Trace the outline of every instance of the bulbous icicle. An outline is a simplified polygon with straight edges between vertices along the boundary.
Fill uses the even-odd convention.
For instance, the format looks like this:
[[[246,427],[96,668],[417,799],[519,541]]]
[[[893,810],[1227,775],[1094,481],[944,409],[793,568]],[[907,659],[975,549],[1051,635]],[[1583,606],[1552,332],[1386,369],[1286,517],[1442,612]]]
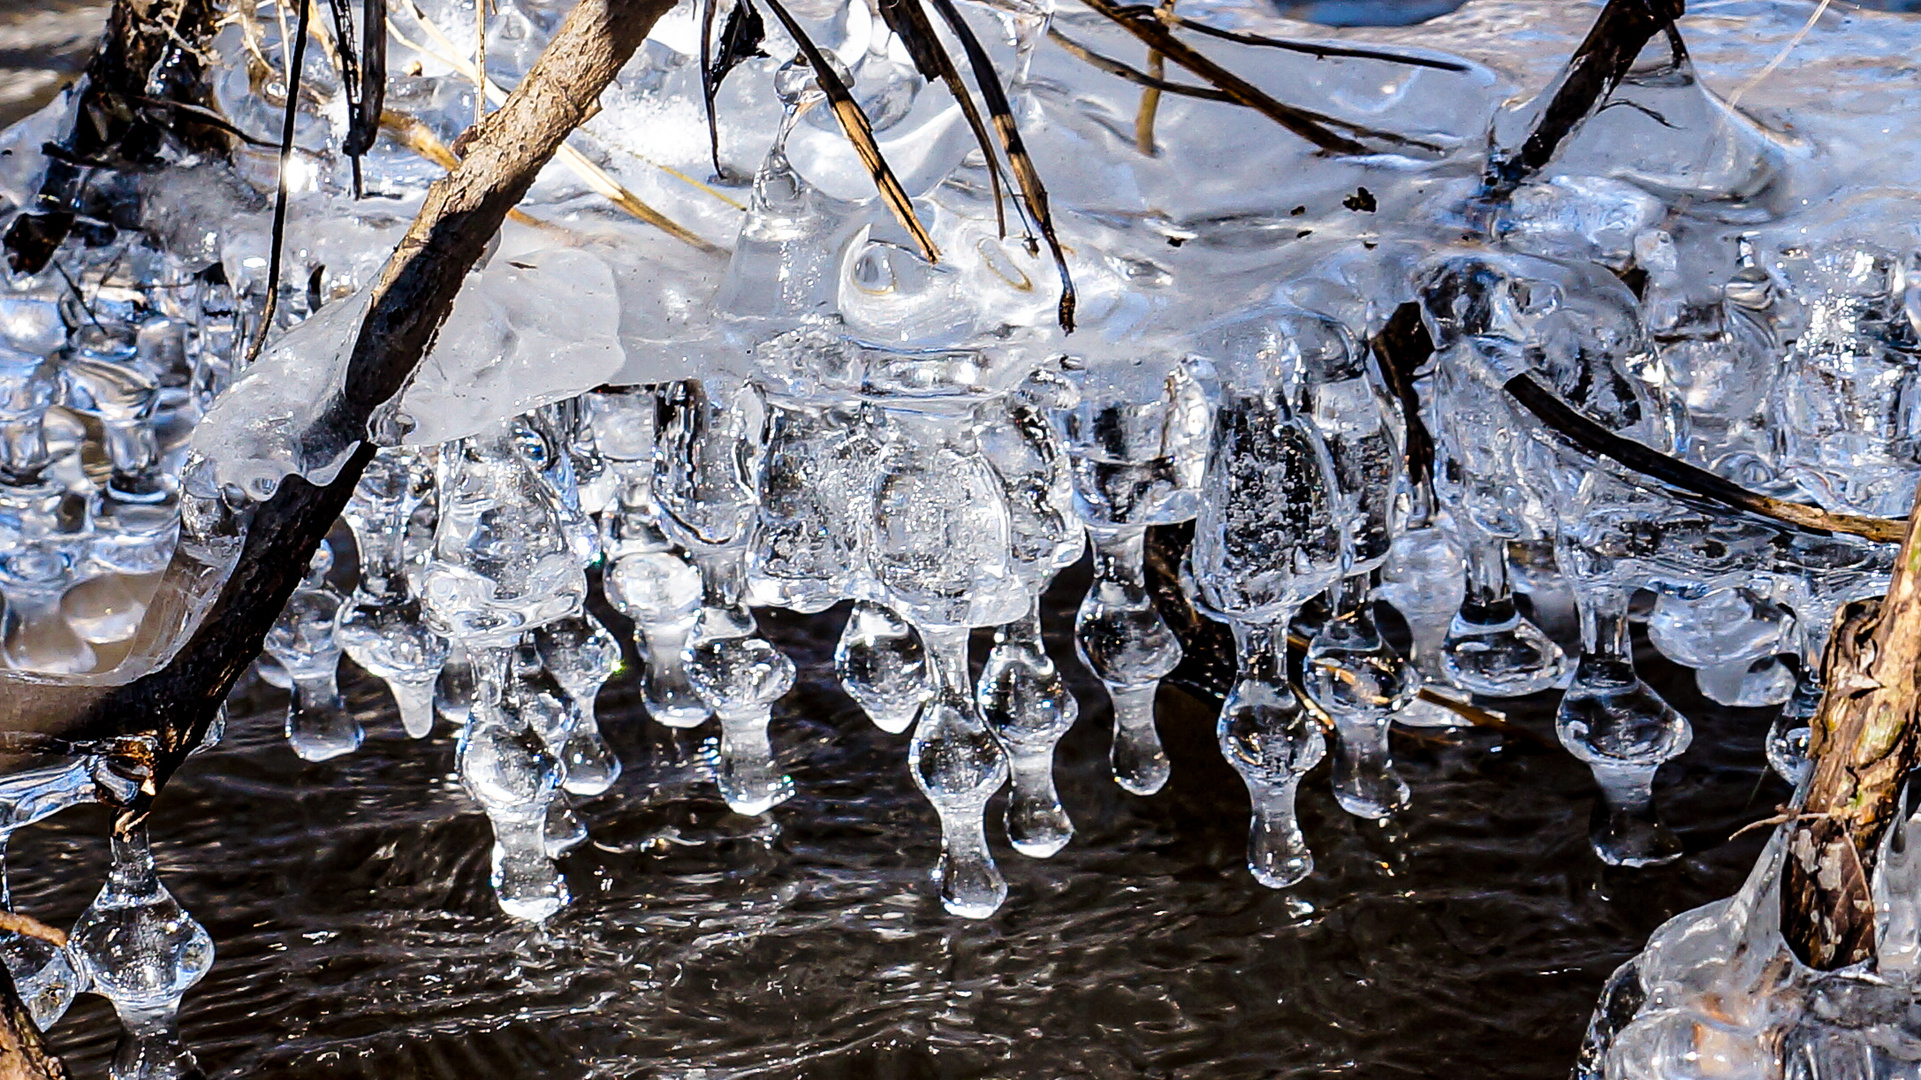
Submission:
[[[408,524],[431,482],[431,474],[418,452],[390,447],[380,452],[369,465],[342,515],[353,531],[359,553],[360,578],[352,594],[339,610],[333,637],[356,665],[386,682],[398,704],[403,727],[412,738],[423,738],[432,731],[434,685],[451,652],[448,640],[427,626],[419,601],[408,589],[406,547]]]
[[[1473,534],[1464,537],[1468,568],[1467,587],[1464,599],[1443,643],[1442,671],[1451,683],[1469,692],[1492,697],[1514,697],[1540,692],[1561,684],[1570,672],[1570,663],[1562,650],[1545,632],[1518,612],[1508,570],[1505,539]]]
[[[282,665],[291,681],[291,695],[286,721],[286,735],[294,751],[304,760],[318,762],[345,755],[357,749],[364,737],[363,729],[347,708],[338,688],[337,674],[341,648],[334,636],[343,598],[324,577],[332,563],[332,551],[323,540],[304,578],[264,641],[264,650]]]
[[[476,690],[474,669],[468,652],[459,646],[450,644],[449,656],[435,681],[433,688],[433,703],[436,714],[444,721],[455,726],[463,726],[468,719]]]
[[[69,945],[92,989],[112,1001],[125,1029],[111,1070],[115,1080],[170,1080],[199,1074],[192,1054],[178,1042],[174,1024],[180,999],[211,967],[215,950],[210,935],[179,905],[159,881],[143,825],[112,836],[113,862],[106,884],[74,926]]]
[[[710,713],[688,679],[682,656],[701,609],[702,582],[700,573],[682,552],[669,548],[624,553],[615,560],[603,582],[610,604],[634,622],[637,648],[643,662],[641,682],[643,704],[654,721],[669,727],[692,728],[704,722]]]
[[[740,814],[761,814],[793,796],[793,781],[779,769],[768,733],[772,703],[792,688],[796,672],[792,661],[758,634],[756,623],[743,602],[747,549],[740,546],[703,554],[700,559],[705,593],[700,618],[683,654],[688,680],[720,723],[718,787],[730,807]]]
[[[610,788],[621,773],[621,763],[599,730],[595,701],[602,686],[620,669],[621,651],[617,640],[592,616],[586,613],[540,627],[533,635],[541,661],[573,702],[575,714],[573,729],[559,751],[567,775],[563,787],[574,795],[597,796]]]
[[[1599,858],[1612,865],[1645,866],[1667,863],[1683,855],[1682,843],[1658,818],[1652,795],[1652,783],[1661,764],[1685,751],[1692,738],[1688,722],[1637,675],[1628,646],[1626,594],[1615,586],[1584,587],[1580,594],[1584,651],[1556,716],[1556,731],[1564,747],[1590,767],[1602,794],[1590,824],[1590,842]]]
[[[982,718],[967,688],[967,631],[963,628],[922,628],[937,681],[937,689],[919,713],[909,748],[909,762],[914,781],[940,816],[943,849],[933,875],[943,907],[953,915],[978,919],[990,917],[1006,899],[1007,886],[987,847],[984,818],[987,801],[1010,778],[1007,754]]]
[[[1333,721],[1337,737],[1333,783],[1337,802],[1350,813],[1362,818],[1383,819],[1407,805],[1410,790],[1395,770],[1387,741],[1393,718],[1411,702],[1421,682],[1411,663],[1384,640],[1373,621],[1367,575],[1345,578],[1330,593],[1331,616],[1309,645],[1305,668],[1306,690]]]
[[[436,630],[470,648],[510,647],[525,630],[580,612],[587,584],[578,552],[570,545],[569,518],[561,499],[523,453],[524,426],[509,423],[442,449],[438,486],[438,510],[432,554],[420,576],[422,604]]]
[[[1145,527],[1089,528],[1094,547],[1094,580],[1079,609],[1075,625],[1077,649],[1083,661],[1099,677],[1109,692],[1114,714],[1110,761],[1115,782],[1133,794],[1148,795],[1158,792],[1168,779],[1170,766],[1155,724],[1154,699],[1160,679],[1173,671],[1182,658],[1181,647],[1155,607],[1147,591],[1142,563]]]
[[[1301,882],[1313,871],[1313,857],[1297,821],[1295,805],[1300,779],[1325,756],[1323,733],[1286,682],[1283,632],[1268,626],[1234,624],[1242,674],[1223,705],[1216,733],[1225,758],[1242,776],[1253,804],[1247,865],[1257,881],[1270,888],[1286,888]]]
[[[758,477],[759,529],[752,570],[755,603],[809,613],[825,610],[845,595],[855,571],[864,561],[861,529],[880,446],[857,409],[774,404],[769,410],[767,440]]]
[[[1012,787],[1005,814],[1009,839],[1017,850],[1032,857],[1048,858],[1065,846],[1073,835],[1073,824],[1058,797],[1054,777],[1054,748],[1078,719],[1079,707],[1044,648],[1039,617],[1039,595],[1035,595],[1025,617],[996,629],[994,642],[976,686],[976,697],[981,714],[1008,750]]]
[[[472,709],[457,746],[456,765],[462,784],[486,812],[494,829],[491,879],[502,910],[515,917],[540,922],[559,911],[570,899],[566,883],[548,853],[546,834],[549,812],[561,780],[562,768],[531,721],[535,710],[521,690],[509,686],[512,675],[510,650],[494,648],[476,656],[477,690]]]
[[[933,691],[924,643],[913,627],[884,605],[861,599],[853,604],[835,651],[835,669],[841,686],[877,727],[892,734],[907,730]]]

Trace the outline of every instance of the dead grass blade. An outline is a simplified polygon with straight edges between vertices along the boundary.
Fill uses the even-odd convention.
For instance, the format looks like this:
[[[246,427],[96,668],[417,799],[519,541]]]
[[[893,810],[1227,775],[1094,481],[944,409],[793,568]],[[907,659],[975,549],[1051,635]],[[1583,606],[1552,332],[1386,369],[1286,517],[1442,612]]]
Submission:
[[[764,0],[800,49],[843,130],[873,181],[880,195],[901,225],[907,230],[930,263],[940,259],[939,249],[914,210],[909,197],[881,153],[870,123],[846,84],[799,23],[779,0]]]
[[[1076,292],[1049,208],[1047,193],[1022,139],[1009,102],[990,57],[951,0],[930,0],[963,48],[984,103],[993,119],[995,129],[1034,223],[1047,244],[1060,276],[1061,294],[1057,307],[1057,319],[1064,332],[1071,333],[1075,325]]]
[[[999,234],[1006,237],[1002,168],[985,123],[952,58],[940,41],[932,24],[918,0],[877,0],[879,11],[884,21],[902,42],[918,71],[930,81],[937,79],[944,83],[959,106],[986,161]]]

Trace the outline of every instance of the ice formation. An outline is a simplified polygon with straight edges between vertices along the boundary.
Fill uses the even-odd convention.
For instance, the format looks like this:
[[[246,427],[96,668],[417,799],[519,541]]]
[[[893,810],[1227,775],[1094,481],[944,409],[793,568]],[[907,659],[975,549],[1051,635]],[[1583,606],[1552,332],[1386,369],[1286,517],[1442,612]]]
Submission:
[[[1335,157],[1221,100],[1166,92],[1153,111],[1103,56],[1133,64],[1140,45],[1078,5],[968,4],[962,14],[997,64],[1052,206],[1078,296],[1078,332],[1060,332],[1056,268],[995,190],[959,108],[866,4],[795,5],[842,69],[929,236],[921,244],[882,203],[783,29],[720,84],[716,148],[703,121],[698,12],[671,11],[473,271],[421,372],[367,431],[325,424],[377,271],[475,109],[521,77],[559,17],[551,3],[499,0],[478,73],[471,5],[420,0],[392,4],[388,131],[358,163],[367,197],[354,199],[339,72],[324,49],[307,52],[284,266],[267,351],[249,368],[241,346],[264,307],[274,159],[255,147],[128,180],[140,222],[78,230],[45,274],[9,274],[0,297],[0,657],[49,677],[121,676],[152,658],[126,654],[178,535],[222,555],[200,522],[268,497],[292,474],[325,483],[364,440],[381,447],[345,514],[356,549],[350,575],[323,550],[268,641],[261,674],[290,687],[288,741],[310,761],[352,753],[362,736],[335,689],[342,655],[388,684],[409,735],[459,727],[458,777],[494,826],[493,881],[507,913],[540,921],[569,902],[558,858],[584,836],[566,798],[608,791],[620,771],[593,713],[631,635],[645,709],[665,726],[715,728],[715,785],[736,812],[765,814],[794,793],[769,723],[795,667],[757,628],[755,606],[818,612],[850,601],[835,667],[846,692],[901,748],[942,829],[935,892],[950,913],[985,919],[1007,899],[989,834],[1046,859],[1075,833],[1052,782],[1052,748],[1081,715],[1041,637],[1038,596],[1088,550],[1094,578],[1072,628],[1078,657],[1108,690],[1115,782],[1145,796],[1168,783],[1154,695],[1183,658],[1142,563],[1150,528],[1193,523],[1179,584],[1192,608],[1232,629],[1240,672],[1220,712],[1218,742],[1251,794],[1249,870],[1266,887],[1297,884],[1314,864],[1293,800],[1324,756],[1345,810],[1380,819],[1409,802],[1388,751],[1390,726],[1461,723],[1448,701],[1563,691],[1555,729],[1600,785],[1591,845],[1607,863],[1642,867],[1680,854],[1651,800],[1654,774],[1690,743],[1689,722],[1637,675],[1627,637],[1636,593],[1652,593],[1648,636],[1717,702],[1781,706],[1769,760],[1794,780],[1832,612],[1883,587],[1892,550],[1707,505],[1563,440],[1509,392],[1518,380],[1609,430],[1759,492],[1853,514],[1903,516],[1915,490],[1921,216],[1907,98],[1882,65],[1921,46],[1921,24],[1899,16],[1833,11],[1803,32],[1805,4],[1703,2],[1680,24],[1688,54],[1657,35],[1627,80],[1540,173],[1491,198],[1480,179],[1522,136],[1595,6],[1483,0],[1415,29],[1335,32],[1287,22],[1237,0],[1182,3],[1220,63],[1374,145]],[[1739,897],[1675,921],[1609,988],[1583,1068],[1597,1076],[1854,1076],[1921,1061],[1905,1027],[1914,932],[1903,831],[1884,867],[1882,968],[1817,978],[1792,968],[1768,914],[1778,849]],[[46,1024],[87,984],[112,999],[133,1034],[116,1075],[168,1076],[171,1010],[211,959],[211,944],[159,885],[142,834],[116,839],[114,875],[65,952],[11,937],[0,952]],[[271,4],[241,0],[212,47],[215,104],[240,131],[278,131],[285,28]],[[31,205],[68,106],[59,102],[4,136],[0,191],[14,212]],[[102,786],[71,769],[6,778],[0,837]],[[1384,334],[1417,326],[1434,348],[1407,376],[1421,411],[1390,385]],[[1277,50],[1261,37],[1367,43],[1402,59]],[[1578,610],[1579,649],[1569,652],[1529,616],[1558,604]],[[1408,471],[1415,428],[1433,435],[1432,477]],[[630,626],[603,627],[586,605],[594,588]],[[967,655],[973,629],[994,638],[977,679]],[[1004,823],[987,821],[988,800],[1012,782]],[[671,233],[629,215],[638,203],[676,224]],[[1381,627],[1392,606],[1412,646]]]

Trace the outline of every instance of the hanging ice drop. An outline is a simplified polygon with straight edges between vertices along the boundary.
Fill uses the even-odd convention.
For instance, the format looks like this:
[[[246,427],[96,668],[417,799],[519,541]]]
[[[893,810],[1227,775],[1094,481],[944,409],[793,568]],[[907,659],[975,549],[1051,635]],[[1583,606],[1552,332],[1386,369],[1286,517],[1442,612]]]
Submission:
[[[841,687],[855,700],[878,728],[890,733],[906,732],[933,690],[924,644],[914,628],[885,605],[857,599],[850,610],[835,652],[835,668]]]
[[[1058,796],[1054,776],[1054,749],[1080,715],[1078,706],[1044,647],[1040,634],[1039,597],[1035,596],[1025,617],[996,628],[994,642],[975,689],[980,713],[1008,750],[1012,787],[1005,814],[1009,839],[1018,851],[1036,858],[1048,858],[1063,848],[1073,836],[1074,827]]]
[[[1223,706],[1218,725],[1218,739],[1225,758],[1243,777],[1253,806],[1247,864],[1255,879],[1269,888],[1286,888],[1301,882],[1312,872],[1314,860],[1297,820],[1295,804],[1300,781],[1325,755],[1325,737],[1288,685],[1285,673],[1285,643],[1279,631],[1269,627],[1236,623],[1234,627],[1242,673]]]
[[[93,990],[111,999],[125,1029],[111,1070],[115,1080],[173,1080],[199,1074],[193,1055],[176,1040],[175,1019],[182,996],[207,972],[214,958],[214,945],[206,930],[184,911],[158,879],[143,823],[112,834],[113,862],[105,886],[75,924],[70,938],[71,948]]]
[[[401,448],[382,449],[369,464],[342,515],[354,532],[359,555],[360,576],[352,595],[340,608],[333,637],[358,666],[386,682],[396,699],[404,728],[412,738],[425,738],[433,728],[435,685],[449,657],[449,642],[426,625],[420,603],[408,588],[406,528],[432,477],[419,453]]]
[[[365,733],[339,693],[337,677],[341,648],[335,639],[335,626],[344,599],[325,579],[334,559],[329,544],[323,540],[310,563],[307,574],[265,640],[265,650],[282,665],[293,684],[286,722],[286,735],[294,751],[304,760],[318,762],[351,753],[359,746]]]
[[[577,712],[572,731],[559,751],[567,775],[563,787],[573,794],[588,796],[605,793],[620,775],[622,765],[600,732],[594,703],[602,686],[620,669],[621,659],[619,642],[590,614],[585,613],[540,627],[534,634],[541,661],[570,698]]]

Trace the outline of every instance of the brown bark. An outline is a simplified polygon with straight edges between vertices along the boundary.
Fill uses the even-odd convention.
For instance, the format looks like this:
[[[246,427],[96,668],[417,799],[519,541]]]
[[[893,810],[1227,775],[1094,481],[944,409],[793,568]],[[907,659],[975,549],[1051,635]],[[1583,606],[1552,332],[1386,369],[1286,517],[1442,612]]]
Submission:
[[[0,1080],[66,1080],[68,1074],[59,1058],[53,1055],[46,1046],[4,965],[0,965]]]
[[[1898,812],[1903,783],[1921,758],[1921,740],[1916,737],[1916,667],[1921,664],[1921,535],[1913,527],[1921,511],[1919,499],[1884,599],[1848,605],[1838,616],[1823,664],[1825,696],[1812,722],[1809,752],[1813,770],[1803,805],[1789,825],[1781,918],[1783,935],[1800,960],[1818,969],[1832,970],[1874,958],[1874,911],[1868,887],[1880,839]]]
[[[503,104],[462,139],[464,159],[430,188],[421,210],[373,287],[371,305],[352,349],[343,391],[321,411],[320,428],[365,432],[379,408],[395,397],[412,377],[467,275],[501,224],[571,132],[592,115],[601,92],[675,0],[580,0],[526,77]],[[166,778],[202,740],[235,680],[259,652],[265,636],[301,577],[302,569],[343,508],[375,448],[364,439],[332,482],[322,488],[290,476],[273,498],[248,513],[238,562],[225,580],[213,581],[207,568],[184,551],[176,554],[142,635],[163,638],[197,606],[207,608],[169,662],[125,684],[49,680],[18,672],[0,673],[0,730],[71,740],[145,734],[157,740],[157,752],[131,816],[143,815]],[[145,764],[134,759],[125,765],[137,775]]]

